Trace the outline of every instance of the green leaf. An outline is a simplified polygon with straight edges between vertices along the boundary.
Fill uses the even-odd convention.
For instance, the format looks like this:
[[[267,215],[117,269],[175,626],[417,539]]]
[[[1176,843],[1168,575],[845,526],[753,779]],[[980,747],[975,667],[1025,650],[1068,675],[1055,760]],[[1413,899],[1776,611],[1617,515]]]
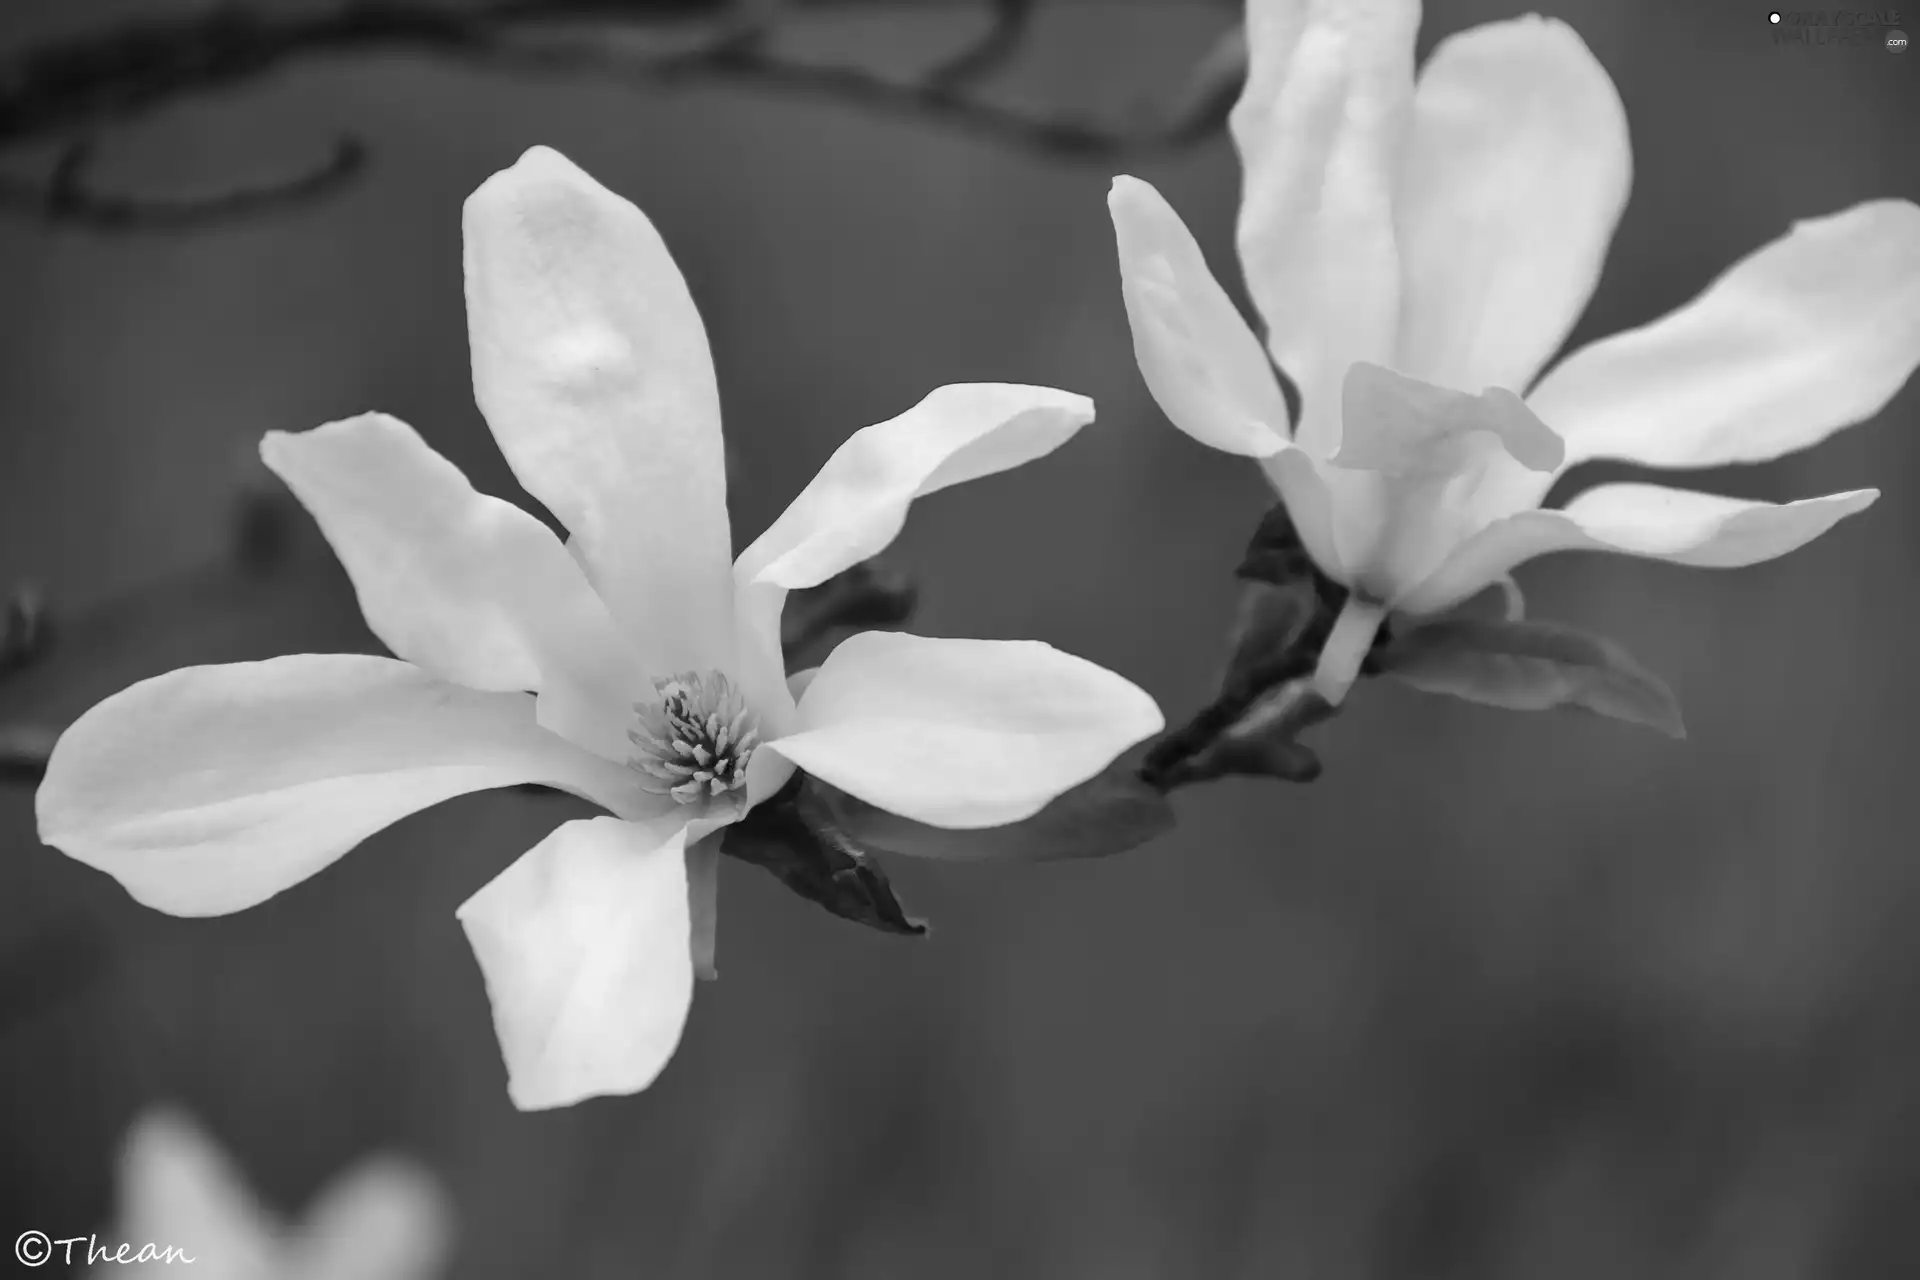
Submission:
[[[1686,737],[1678,704],[1670,689],[1610,639],[1556,623],[1462,618],[1438,621],[1401,635],[1375,655],[1379,670],[1418,689],[1512,710],[1539,710],[1572,707],[1656,729],[1676,738]]]
[[[1117,762],[1102,774],[1059,796],[1042,811],[1023,821],[991,828],[954,830],[932,827],[875,807],[810,777],[802,790],[819,799],[837,832],[853,846],[864,850],[951,861],[1046,861],[1103,857],[1131,850],[1172,828],[1175,820],[1171,806],[1161,794],[1141,781],[1132,765]]]

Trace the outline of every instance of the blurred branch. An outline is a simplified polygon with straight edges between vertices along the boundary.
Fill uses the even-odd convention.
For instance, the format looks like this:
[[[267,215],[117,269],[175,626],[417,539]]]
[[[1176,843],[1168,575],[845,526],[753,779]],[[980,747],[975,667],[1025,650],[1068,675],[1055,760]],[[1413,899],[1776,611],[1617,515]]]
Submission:
[[[949,91],[956,90],[996,70],[1012,58],[1030,25],[1037,0],[987,0],[992,12],[992,21],[982,36],[974,43],[936,66],[926,77],[927,84]]]
[[[552,75],[573,74],[635,83],[728,82],[926,120],[1045,154],[1086,157],[1191,144],[1222,128],[1241,75],[1237,38],[1224,39],[1175,97],[1126,122],[1007,106],[973,92],[973,85],[1012,62],[1030,29],[1036,0],[982,0],[989,23],[978,38],[916,77],[890,77],[867,68],[794,58],[772,49],[778,24],[795,11],[883,4],[887,0],[811,0],[806,4],[728,3],[723,0],[504,0],[458,9],[441,0],[347,0],[317,11],[270,12],[231,2],[188,15],[151,19],[0,55],[0,149],[58,139],[64,147],[45,181],[0,177],[0,206],[55,222],[107,229],[176,227],[264,211],[335,192],[365,169],[366,147],[344,138],[325,161],[287,180],[180,198],[157,199],[104,191],[87,179],[98,131],[175,101],[233,87],[307,58],[396,52],[431,55],[496,70]]]

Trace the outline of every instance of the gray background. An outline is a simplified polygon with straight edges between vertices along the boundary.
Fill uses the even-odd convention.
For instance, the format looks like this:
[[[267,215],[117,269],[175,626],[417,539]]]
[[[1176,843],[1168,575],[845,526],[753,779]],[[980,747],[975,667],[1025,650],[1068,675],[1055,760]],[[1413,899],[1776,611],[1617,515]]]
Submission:
[[[184,922],[136,908],[110,880],[37,845],[27,788],[0,790],[0,950],[16,1015],[0,1032],[0,1234],[83,1231],[109,1210],[111,1150],[137,1106],[166,1097],[201,1113],[274,1203],[296,1207],[347,1161],[378,1144],[415,1152],[443,1172],[463,1214],[459,1277],[1503,1277],[1749,1279],[1920,1275],[1920,863],[1913,847],[1920,393],[1909,387],[1880,418],[1800,458],[1698,478],[1719,490],[1772,500],[1876,484],[1883,501],[1788,560],[1729,574],[1566,556],[1522,569],[1534,613],[1610,631],[1674,685],[1689,716],[1687,743],[1596,720],[1500,713],[1370,684],[1317,739],[1329,769],[1312,787],[1226,783],[1180,795],[1181,829],[1128,857],[1079,866],[890,868],[937,936],[907,943],[831,919],[745,865],[724,869],[718,983],[702,986],[681,1052],[651,1092],[556,1113],[515,1114],[455,905],[567,815],[571,802],[486,794],[401,822],[307,884],[236,918]],[[675,251],[707,321],[740,472],[732,501],[743,546],[844,437],[951,380],[1035,381],[1095,396],[1101,420],[1054,458],[925,502],[896,549],[923,586],[926,634],[1043,638],[1130,675],[1179,717],[1207,695],[1234,597],[1229,572],[1266,499],[1255,470],[1179,436],[1154,409],[1133,366],[1103,196],[1121,167],[1159,184],[1227,277],[1237,168],[1223,138],[1178,156],[1112,163],[1037,157],[934,126],[722,86],[666,90],[518,79],[397,57],[307,65],[240,92],[181,104],[105,140],[103,180],[179,190],[286,171],[348,127],[375,142],[375,170],[345,196],[232,228],[118,238],[0,219],[0,583],[30,576],[81,612],[225,553],[230,496],[260,435],[379,408],[405,417],[488,491],[519,497],[470,400],[460,291],[459,201],[531,143],[553,144],[649,212]],[[1633,127],[1635,191],[1579,341],[1655,317],[1795,220],[1880,195],[1920,196],[1920,53],[1774,47],[1757,4],[1597,0],[1537,6],[1572,21],[1620,85]],[[363,643],[338,577],[311,573],[246,596],[181,596],[86,637],[0,691],[0,710],[58,717],[170,666]],[[1123,106],[1205,49],[1223,21],[1215,6],[1054,5],[1005,91],[1023,102]],[[903,66],[968,28],[957,9],[816,29],[818,46]],[[0,40],[169,5],[15,3],[0,16]],[[1435,2],[1420,43],[1518,11],[1516,4]]]

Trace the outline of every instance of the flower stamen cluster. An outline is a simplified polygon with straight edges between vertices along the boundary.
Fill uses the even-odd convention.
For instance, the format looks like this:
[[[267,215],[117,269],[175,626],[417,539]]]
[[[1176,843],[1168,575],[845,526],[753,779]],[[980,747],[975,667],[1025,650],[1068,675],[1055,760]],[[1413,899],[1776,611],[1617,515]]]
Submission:
[[[744,785],[747,767],[759,739],[756,719],[737,688],[723,672],[686,672],[654,680],[658,700],[633,704],[639,723],[626,735],[636,748],[629,764],[646,776],[641,784],[649,793],[669,795],[681,804],[691,804],[709,796],[719,796]]]

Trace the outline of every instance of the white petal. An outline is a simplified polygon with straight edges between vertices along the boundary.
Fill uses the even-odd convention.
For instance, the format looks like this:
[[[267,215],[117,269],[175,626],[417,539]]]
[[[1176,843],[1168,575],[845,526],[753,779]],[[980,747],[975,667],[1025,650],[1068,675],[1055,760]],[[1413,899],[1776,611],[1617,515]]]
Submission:
[[[1284,398],[1266,352],[1209,269],[1199,247],[1180,217],[1151,185],[1123,175],[1114,179],[1108,203],[1116,234],[1123,295],[1141,374],[1157,403],[1176,427],[1215,449],[1263,458],[1283,447],[1288,427]]]
[[[625,758],[626,712],[643,678],[605,608],[560,540],[540,521],[511,503],[476,492],[457,467],[429,447],[408,425],[384,415],[368,414],[296,434],[268,432],[260,455],[312,513],[352,579],[367,624],[395,655],[446,680],[484,691],[537,691],[540,723],[575,742],[613,758]]]
[[[1420,72],[1397,198],[1396,225],[1404,283],[1395,368],[1414,377],[1464,390],[1496,386],[1522,391],[1559,347],[1590,299],[1630,187],[1631,161],[1626,112],[1607,73],[1574,31],[1563,22],[1531,16],[1478,26],[1440,42]]]
[[[130,1257],[144,1244],[177,1248],[194,1262],[179,1258],[172,1264],[154,1264],[153,1269],[180,1267],[188,1274],[222,1280],[254,1280],[279,1273],[285,1251],[276,1217],[259,1201],[227,1156],[199,1126],[183,1114],[166,1107],[144,1113],[129,1131],[120,1164],[119,1213],[112,1237],[99,1242],[111,1250],[128,1243]],[[103,1263],[95,1271],[105,1272],[111,1265]]]
[[[1561,459],[1564,445],[1512,392],[1496,387],[1476,395],[1434,386],[1362,361],[1350,367],[1343,385],[1343,436],[1324,476],[1330,492],[1336,543],[1348,584],[1375,600],[1391,602],[1434,570],[1464,538],[1485,523],[1474,498],[1489,467],[1504,458],[1534,470],[1550,471]]]
[[[686,863],[687,846],[705,834],[680,811],[642,822],[603,818],[567,822],[464,903],[457,913],[485,977],[513,1104],[524,1111],[566,1106],[592,1097],[635,1093],[651,1085],[678,1045],[691,1001],[695,973]]]
[[[397,1157],[376,1157],[360,1163],[327,1188],[305,1219],[295,1239],[296,1265],[284,1273],[285,1280],[428,1280],[441,1275],[453,1244],[453,1214],[445,1193],[422,1166]]]
[[[1878,490],[1851,491],[1782,504],[1763,503],[1645,484],[1609,484],[1576,496],[1564,511],[1527,511],[1496,521],[1464,543],[1444,565],[1397,604],[1408,613],[1434,613],[1470,597],[1525,560],[1556,551],[1581,550],[1614,552],[1709,568],[1741,567],[1780,557],[1820,536],[1842,519],[1865,509],[1878,497]]]
[[[844,641],[826,659],[799,702],[799,731],[768,745],[806,771],[876,807],[932,825],[951,828],[991,827],[1027,818],[1063,792],[1097,774],[1126,749],[1163,728],[1163,718],[1150,696],[1118,675],[1040,642],[926,638],[900,633],[866,632]]]
[[[1245,174],[1237,240],[1249,290],[1269,329],[1268,346],[1276,362],[1298,385],[1304,403],[1294,439],[1311,452],[1323,455],[1338,426],[1339,381],[1355,359],[1391,364],[1399,311],[1400,262],[1394,226],[1393,191],[1413,93],[1413,54],[1420,7],[1417,0],[1269,0],[1247,5],[1249,68],[1246,87],[1229,120]]]
[[[1545,375],[1528,402],[1568,440],[1569,462],[1605,457],[1664,467],[1695,468],[1764,460],[1810,446],[1833,432],[1872,416],[1898,391],[1920,361],[1920,206],[1901,200],[1876,200],[1827,217],[1797,222],[1790,232],[1735,264],[1692,302],[1645,327],[1612,336],[1578,350]]]
[[[1457,472],[1464,459],[1462,446],[1481,435],[1531,470],[1553,471],[1564,457],[1564,442],[1509,390],[1493,386],[1478,395],[1436,386],[1363,361],[1350,367],[1344,379],[1342,436],[1330,462],[1333,467],[1370,470],[1393,476],[1418,476]]]
[[[1319,568],[1336,582],[1350,583],[1338,546],[1336,514],[1345,492],[1351,490],[1355,473],[1332,468],[1296,446],[1288,444],[1260,464],[1279,493],[1302,543]]]
[[[468,316],[476,398],[517,478],[566,525],[598,591],[657,674],[709,665],[731,645],[730,545],[718,397],[705,331],[683,278],[646,215],[551,150],[536,147],[476,190],[466,203],[464,225]]]
[[[740,676],[749,698],[761,711],[767,737],[786,731],[785,667],[779,644],[779,621],[787,590],[814,586],[884,550],[901,531],[913,500],[950,486],[1015,468],[1053,452],[1094,419],[1094,403],[1085,397],[1049,388],[1008,384],[955,384],[936,389],[904,414],[854,433],[829,459],[803,491],[735,563],[741,636]]]
[[[295,655],[258,662],[181,669],[131,686],[89,710],[59,738],[35,800],[41,841],[112,875],[140,902],[175,915],[217,915],[250,907],[316,873],[373,833],[405,816],[457,795],[521,783],[541,783],[579,794],[620,812],[641,798],[631,773],[537,727],[530,695],[477,692],[441,681],[401,661],[361,655]]]
[[[938,388],[902,415],[856,432],[839,448],[779,518],[739,558],[735,571],[741,581],[769,583],[792,589],[814,586],[883,550],[900,533],[911,501],[949,486],[1011,469],[1052,453],[1094,418],[1093,402],[1083,396],[1049,388],[1008,384],[957,384]]]

